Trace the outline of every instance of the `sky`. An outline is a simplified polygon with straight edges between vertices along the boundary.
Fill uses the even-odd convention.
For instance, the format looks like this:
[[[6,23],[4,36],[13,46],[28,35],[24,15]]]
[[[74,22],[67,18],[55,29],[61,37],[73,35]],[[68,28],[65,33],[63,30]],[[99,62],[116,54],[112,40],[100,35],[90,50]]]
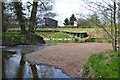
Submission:
[[[90,0],[55,0],[55,4],[54,8],[56,12],[56,13],[59,15],[54,18],[55,19],[58,21],[58,25],[61,26],[63,26],[64,21],[67,17],[69,19],[72,14],[75,14],[75,16],[78,20],[78,18],[82,18],[82,16],[77,14],[81,14],[86,15],[87,14],[88,16],[88,14],[93,12],[88,9],[89,8],[93,10],[93,8],[91,8],[84,3],[83,1],[89,2],[88,1]],[[91,0],[89,1],[96,2],[101,2],[106,1],[108,3],[111,1],[109,0]],[[91,4],[94,8],[96,6],[92,4]]]
[[[87,12],[85,11],[83,5],[85,4],[80,0],[55,0],[55,4],[54,9],[57,14],[59,15],[54,18],[54,19],[58,20],[58,25],[63,26],[63,25],[65,18],[71,18],[69,17],[73,14],[75,14],[76,18],[79,18],[79,15],[76,14],[79,14],[81,11],[81,9],[83,13]]]
[[[84,2],[82,1],[88,1],[86,0],[55,0],[54,8],[53,11],[57,13],[57,16],[52,19],[54,19],[58,21],[58,25],[61,26],[63,26],[64,21],[67,17],[69,19],[72,14],[74,14],[77,19],[82,17],[81,16],[76,14],[85,14],[83,15],[88,14],[91,12],[86,8],[88,8]],[[99,0],[90,0],[95,2],[96,1],[101,1]],[[27,2],[28,0],[21,0],[24,2]],[[31,1],[33,0],[29,0],[30,1]]]
[[[85,9],[84,5],[86,4],[82,1],[80,0],[54,0],[55,2],[53,11],[56,12],[57,16],[52,19],[54,19],[58,21],[58,25],[61,26],[65,26],[63,24],[65,19],[68,18],[69,19],[72,14],[75,14],[75,17],[78,19],[80,16],[76,14],[82,13],[81,12],[85,14],[89,12]],[[29,1],[27,0],[23,0],[23,2]]]

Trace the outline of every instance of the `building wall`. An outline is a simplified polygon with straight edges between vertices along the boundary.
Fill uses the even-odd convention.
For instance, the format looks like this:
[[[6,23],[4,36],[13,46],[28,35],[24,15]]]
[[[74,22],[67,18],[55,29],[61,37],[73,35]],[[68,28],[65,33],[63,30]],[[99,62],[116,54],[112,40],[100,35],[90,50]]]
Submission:
[[[37,19],[37,26],[42,28],[46,27],[50,28],[48,27],[58,27],[58,21],[55,20],[50,18],[44,18],[42,19]]]
[[[48,27],[57,27],[58,25],[57,26],[58,22],[58,21],[55,20],[50,18],[44,18],[45,20],[45,26]]]

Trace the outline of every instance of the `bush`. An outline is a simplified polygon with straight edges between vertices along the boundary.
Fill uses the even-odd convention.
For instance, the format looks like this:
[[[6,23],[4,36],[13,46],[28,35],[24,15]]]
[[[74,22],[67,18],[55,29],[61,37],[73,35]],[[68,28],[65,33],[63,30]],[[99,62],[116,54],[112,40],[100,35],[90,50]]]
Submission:
[[[88,38],[84,41],[87,42],[95,42],[96,40],[96,38],[90,38],[92,37]]]
[[[73,40],[74,44],[75,43],[79,42],[79,38],[74,37]]]

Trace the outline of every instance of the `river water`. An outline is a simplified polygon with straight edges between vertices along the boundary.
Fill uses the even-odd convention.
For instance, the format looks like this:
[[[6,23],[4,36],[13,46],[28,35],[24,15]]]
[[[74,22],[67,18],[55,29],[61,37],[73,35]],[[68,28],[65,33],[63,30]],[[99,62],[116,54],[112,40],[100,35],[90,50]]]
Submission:
[[[41,49],[47,46],[51,46],[49,45],[31,45],[27,46],[19,45],[20,46],[9,47],[5,47],[2,49],[3,61],[2,59],[3,63],[3,78],[69,78],[69,76],[68,76],[62,72],[63,71],[52,66],[42,65],[35,65],[31,64],[27,61],[25,61],[24,56],[24,54],[27,54],[36,50]]]

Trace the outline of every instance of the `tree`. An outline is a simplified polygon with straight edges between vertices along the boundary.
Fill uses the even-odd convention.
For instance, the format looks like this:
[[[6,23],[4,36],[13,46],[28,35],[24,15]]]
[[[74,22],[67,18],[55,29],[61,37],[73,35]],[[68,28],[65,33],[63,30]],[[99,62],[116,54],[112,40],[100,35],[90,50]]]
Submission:
[[[14,16],[10,13],[8,12],[14,10],[12,9],[13,7],[11,3],[6,3],[2,2],[2,32],[6,32],[8,28],[12,26],[13,23],[11,22],[15,20]]]
[[[67,17],[66,19],[65,19],[63,24],[65,25],[69,25],[69,21]]]
[[[120,49],[120,0],[118,3],[118,39],[119,51]]]
[[[90,22],[92,22],[88,19],[79,18],[78,21],[78,26],[81,27],[86,28],[84,27],[88,28],[91,27]]]
[[[72,14],[70,18],[70,24],[73,25],[74,25],[74,21],[76,21],[77,20],[74,14]]]
[[[34,29],[36,24],[36,20],[37,8],[38,4],[37,6],[38,2],[33,2],[32,10],[31,13],[30,22],[28,23],[30,23],[29,27],[29,31],[32,32],[34,32]]]
[[[108,34],[112,41],[113,48],[116,52],[118,50],[118,46],[117,48],[118,42],[118,32],[117,28],[118,30],[117,22],[117,18],[116,20],[117,14],[116,15],[117,11],[118,8],[116,4],[117,4],[117,1],[115,0],[110,0],[110,2],[109,2],[102,0],[102,2],[95,2],[86,0],[88,1],[84,3],[86,3],[90,8],[89,10],[90,10],[95,13],[99,14],[101,17],[101,15],[105,17],[109,22],[111,24],[110,29],[111,27],[111,32],[110,32],[103,26],[106,26],[106,24],[101,24],[97,23],[94,21],[93,21],[98,27],[103,28],[104,31]],[[108,11],[108,13],[106,16],[105,12]],[[105,4],[102,4],[103,3]],[[94,9],[91,9],[92,8]]]
[[[21,33],[24,34],[26,32],[25,23],[25,19],[23,11],[22,2],[15,2],[13,3],[17,17],[17,19],[19,22],[19,24],[21,29]]]
[[[54,0],[42,0],[38,5],[38,12],[37,17],[43,17],[41,18],[46,17],[54,17],[58,15],[53,11],[54,6],[53,8],[54,4]]]

